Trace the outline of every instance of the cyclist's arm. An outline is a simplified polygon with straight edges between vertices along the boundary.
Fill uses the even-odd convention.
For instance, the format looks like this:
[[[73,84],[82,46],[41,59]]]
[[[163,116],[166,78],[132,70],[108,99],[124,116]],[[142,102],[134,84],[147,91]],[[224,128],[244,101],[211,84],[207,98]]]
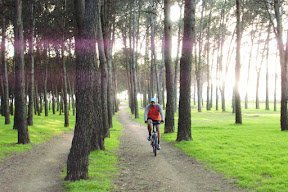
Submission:
[[[161,116],[161,120],[165,121],[164,120],[164,116],[163,111],[161,105],[158,104],[157,106]]]
[[[147,116],[150,109],[151,105],[147,105],[147,106],[144,113],[144,120],[146,123],[147,119]]]

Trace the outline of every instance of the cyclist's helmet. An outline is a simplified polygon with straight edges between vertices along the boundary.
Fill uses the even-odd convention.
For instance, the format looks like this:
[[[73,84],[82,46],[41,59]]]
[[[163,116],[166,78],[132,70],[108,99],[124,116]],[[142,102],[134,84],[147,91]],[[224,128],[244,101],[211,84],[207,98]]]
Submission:
[[[156,102],[156,98],[151,98],[151,102]]]

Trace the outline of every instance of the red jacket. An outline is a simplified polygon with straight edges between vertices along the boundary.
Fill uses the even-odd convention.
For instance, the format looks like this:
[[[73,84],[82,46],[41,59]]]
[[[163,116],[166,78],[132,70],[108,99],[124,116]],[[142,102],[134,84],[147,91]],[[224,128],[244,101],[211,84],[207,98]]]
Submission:
[[[156,120],[161,121],[159,120],[164,120],[164,117],[162,109],[160,105],[158,104],[157,104],[154,106],[152,106],[151,104],[147,106],[144,114],[144,120],[147,121],[147,118],[151,118],[152,120]]]

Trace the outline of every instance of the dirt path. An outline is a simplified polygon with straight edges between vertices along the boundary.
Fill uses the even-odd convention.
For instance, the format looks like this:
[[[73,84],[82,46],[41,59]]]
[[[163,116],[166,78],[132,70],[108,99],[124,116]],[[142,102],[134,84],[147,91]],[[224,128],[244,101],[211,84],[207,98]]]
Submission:
[[[223,192],[244,191],[236,187],[232,184],[234,180],[225,180],[222,176],[204,168],[201,164],[190,158],[174,147],[173,144],[161,141],[161,145],[162,149],[158,153],[157,157],[154,157],[151,146],[147,140],[147,131],[145,126],[130,119],[127,112],[123,109],[127,106],[122,104],[118,119],[124,126],[124,134],[121,138],[121,144],[118,152],[120,161],[119,164],[120,168],[118,172],[119,176],[115,181],[116,191],[140,191],[195,192],[202,192],[219,191]],[[73,135],[73,131],[54,138],[44,144],[35,146],[30,150],[14,156],[0,163],[0,192],[61,192],[65,191],[62,185],[63,180],[60,176],[63,167],[65,166]]]
[[[61,192],[65,191],[62,185],[64,179],[60,178],[61,172],[66,163],[67,158],[71,145],[73,135],[73,131],[62,134],[63,135],[52,138],[51,140],[43,144],[35,146],[30,150],[14,156],[6,160],[2,163],[0,163],[0,191],[3,192]]]
[[[205,169],[202,165],[184,154],[173,146],[173,144],[161,141],[161,145],[162,149],[158,153],[156,158],[152,152],[152,148],[146,139],[148,135],[147,129],[145,126],[130,119],[127,111],[123,110],[126,106],[122,104],[118,118],[124,127],[124,134],[121,138],[120,148],[118,152],[120,160],[119,178],[116,179],[115,184],[116,191],[144,191],[187,192],[199,192],[222,191],[220,192],[245,191],[233,185],[233,180],[226,180],[219,174],[217,174],[210,170]]]

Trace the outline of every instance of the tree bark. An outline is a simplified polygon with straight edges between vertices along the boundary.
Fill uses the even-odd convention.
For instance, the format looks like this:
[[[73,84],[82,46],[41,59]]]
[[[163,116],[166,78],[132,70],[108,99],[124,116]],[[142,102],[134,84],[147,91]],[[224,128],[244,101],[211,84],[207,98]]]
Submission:
[[[249,57],[248,70],[247,74],[248,73],[247,81],[246,86],[247,90],[246,88],[245,99],[245,109],[248,109],[248,89],[250,80],[250,76],[251,62],[252,55],[253,51],[251,50],[253,50],[254,40],[255,34],[257,30],[258,22],[256,24],[256,28],[254,32],[253,29],[253,22],[252,24],[251,39],[251,47]]]
[[[112,31],[112,27],[111,23],[113,22],[114,17],[112,17],[111,10],[112,3],[111,0],[106,0],[102,6],[101,17],[102,30],[104,46],[104,50],[107,62],[107,106],[108,124],[109,128],[113,127],[112,123],[113,109],[113,94],[112,89],[113,85],[112,78],[112,61],[113,63],[112,54],[112,45],[113,43],[111,39]],[[105,137],[109,137],[109,130],[107,136]]]
[[[107,98],[108,78],[108,74],[107,61],[104,48],[104,44],[102,28],[101,19],[99,14],[99,17],[97,21],[97,37],[99,56],[101,72],[101,90],[102,97],[101,95],[102,107],[102,114],[103,122],[102,120],[104,130],[103,135],[105,137],[109,136],[109,131],[108,112],[108,102]],[[100,2],[97,3],[100,5]]]
[[[284,47],[283,39],[282,34],[283,36],[282,21],[282,17],[280,13],[280,7],[281,7],[278,0],[274,0],[274,7],[275,17],[277,22],[277,26],[274,30],[274,32],[276,36],[279,51],[281,68],[281,131],[285,131],[288,130],[288,120],[287,101],[287,75],[288,47],[288,39],[287,42],[286,51]],[[287,33],[287,38],[288,36],[288,31]]]
[[[129,70],[129,74],[130,80],[129,78],[130,84],[130,96],[131,108],[131,112],[134,116],[135,114],[135,107],[134,90],[133,73],[132,65],[133,65],[133,31],[133,15],[135,15],[131,13],[133,13],[133,5],[131,2],[130,7],[130,11],[129,26],[129,53],[130,53],[128,58],[126,59],[129,59],[128,66]]]
[[[222,86],[220,90],[221,94],[221,98],[222,112],[225,112],[226,110],[225,98],[225,94],[226,84],[224,76],[225,76],[225,72],[223,66],[223,47],[225,39],[224,25],[225,15],[225,11],[226,5],[224,5],[221,11],[221,20],[220,24],[221,28],[221,31],[219,31],[220,44],[220,48],[219,65],[220,69],[222,78]],[[220,39],[220,35],[221,33],[221,37]],[[225,2],[226,4],[226,1]]]
[[[178,99],[177,101],[178,95],[178,90],[177,86],[178,82],[179,63],[180,46],[181,38],[182,19],[182,10],[183,8],[182,3],[179,4],[180,8],[180,15],[178,25],[178,34],[177,49],[177,53],[175,61],[175,65],[174,82],[174,92],[175,96],[174,97],[174,112],[178,111],[177,110],[177,108],[178,104],[177,106]]]
[[[154,15],[154,11],[153,6],[154,8],[154,4],[153,0],[150,0],[150,12],[151,30],[151,60],[152,64],[150,65],[154,66],[156,81],[158,103],[160,103],[162,102],[161,93],[161,89],[160,80],[158,72],[157,60],[155,48],[155,30]],[[153,78],[151,83],[154,83]],[[153,75],[152,73],[151,76]],[[152,96],[153,98],[153,95]]]
[[[48,79],[48,68],[50,56],[50,52],[48,58],[47,57],[47,53],[48,47],[46,43],[46,42],[45,40],[44,47],[45,51],[44,52],[44,66],[45,70],[44,77],[44,102],[45,116],[48,116],[48,97],[47,99],[48,95],[47,87]]]
[[[237,19],[236,28],[236,36],[237,34],[236,42],[237,46],[236,53],[236,57],[235,76],[235,123],[238,124],[242,124],[241,104],[241,102],[239,90],[239,82],[240,78],[241,60],[240,62],[241,54],[241,50],[240,52],[241,47],[242,29],[241,30],[240,16],[241,12],[240,7],[240,0],[236,0],[236,15]]]
[[[277,111],[277,81],[278,77],[277,70],[277,65],[275,65],[275,74],[274,85],[275,83],[274,88],[274,111]],[[278,60],[277,59],[278,54],[276,52],[276,59],[274,60]]]
[[[132,111],[134,109],[133,104],[134,103],[130,100],[132,99],[131,96],[132,87],[130,81],[130,75],[129,58],[129,54],[127,46],[127,30],[126,32],[127,26],[125,22],[125,25],[121,28],[123,41],[124,48],[125,60],[126,73],[127,79],[128,95],[129,108],[130,108],[132,113],[133,115],[134,111]]]
[[[64,54],[64,49],[65,49],[64,45],[65,39],[65,30],[64,30],[66,26],[64,25],[66,25],[64,16],[62,17],[63,23],[63,30],[61,46],[62,65],[63,69],[63,87],[64,91],[63,92],[64,110],[64,118],[65,122],[64,123],[64,127],[69,127],[69,112],[68,107],[67,88],[68,90],[67,81],[67,75],[66,62]],[[63,10],[66,11],[66,0],[64,0],[63,3]]]
[[[25,86],[24,63],[24,45],[23,32],[22,9],[22,0],[16,0],[16,8],[15,6],[16,11],[14,27],[15,41],[15,48],[14,46],[15,52],[15,107],[14,128],[19,130],[18,131],[18,143],[21,144],[25,144],[30,143],[29,135],[28,130],[26,113],[26,101]]]
[[[34,95],[35,101],[35,112],[37,112],[37,115],[40,116],[41,116],[39,105],[39,100],[38,85],[36,81],[35,84],[35,97]]]
[[[34,51],[33,47],[34,33],[35,24],[34,13],[34,2],[32,2],[30,6],[31,10],[30,27],[30,34],[28,42],[29,44],[29,54],[31,65],[29,89],[29,95],[28,112],[28,116],[27,121],[28,125],[32,126],[33,124],[33,117],[34,99],[34,92],[35,88],[34,77]]]
[[[201,112],[202,110],[201,106],[202,100],[202,66],[202,40],[203,22],[203,15],[205,7],[206,0],[202,0],[202,6],[200,22],[199,43],[199,49],[198,62],[194,65],[196,65],[196,70],[197,86],[197,94],[198,108],[198,112]]]
[[[180,90],[179,113],[179,117],[178,128],[177,141],[188,140],[192,140],[191,129],[191,95],[190,97],[191,89],[191,76],[192,54],[192,49],[195,39],[195,1],[185,0],[184,19],[184,28],[182,50],[182,56],[180,62]]]
[[[270,42],[269,44],[270,40],[271,26],[269,25],[268,29],[267,44],[266,60],[266,100],[265,109],[268,110],[269,110],[269,56]]]
[[[75,37],[76,68],[76,109],[77,107],[76,116],[76,122],[72,144],[67,162],[67,175],[65,179],[66,180],[74,181],[88,178],[88,171],[90,148],[91,141],[90,140],[95,116],[94,114],[93,75],[96,56],[95,58],[96,51],[94,43],[96,29],[95,23],[91,22],[95,17],[97,7],[95,0],[75,0],[75,12],[77,24],[77,33]]]
[[[2,20],[2,38],[1,45],[2,65],[3,69],[2,73],[3,87],[4,91],[3,94],[3,98],[1,98],[1,102],[3,99],[4,108],[5,124],[10,124],[10,120],[9,101],[9,93],[8,76],[8,72],[6,58],[6,45],[5,47],[6,39],[6,21],[5,16],[3,13]],[[6,1],[2,0],[2,4],[6,3],[4,2]]]
[[[136,58],[135,54],[136,48],[136,15],[136,0],[134,0],[133,13],[133,39],[132,56],[132,65],[133,83],[133,96],[135,111],[134,109],[135,114],[135,118],[139,118],[138,102],[137,95],[138,91],[137,90],[137,82],[136,65]]]
[[[260,74],[263,62],[263,53],[262,56],[262,60],[260,60],[260,64],[259,65],[261,66],[258,66],[258,59],[260,51],[259,48],[260,50],[260,44],[262,33],[263,24],[262,24],[260,29],[258,41],[257,51],[256,60],[256,65],[257,79],[256,92],[256,96],[255,103],[256,109],[260,109],[259,102],[259,88]]]
[[[207,91],[206,95],[207,93],[206,106],[206,110],[211,110],[210,101],[210,94],[209,96],[210,90],[210,81],[211,83],[210,77],[211,79],[210,74],[210,28],[212,12],[212,9],[210,9],[208,22],[207,39]]]
[[[52,86],[52,92],[51,90],[52,94],[52,111],[55,116],[55,96],[56,94],[54,90],[53,83]]]
[[[174,84],[173,80],[174,80],[173,76],[172,67],[171,53],[172,45],[172,36],[171,29],[172,31],[172,26],[170,18],[171,2],[170,0],[164,0],[164,35],[165,39],[164,50],[165,59],[166,79],[166,88],[167,100],[165,118],[165,126],[164,133],[170,133],[174,132],[175,127],[174,118],[174,99],[175,93],[174,95],[175,89]]]

